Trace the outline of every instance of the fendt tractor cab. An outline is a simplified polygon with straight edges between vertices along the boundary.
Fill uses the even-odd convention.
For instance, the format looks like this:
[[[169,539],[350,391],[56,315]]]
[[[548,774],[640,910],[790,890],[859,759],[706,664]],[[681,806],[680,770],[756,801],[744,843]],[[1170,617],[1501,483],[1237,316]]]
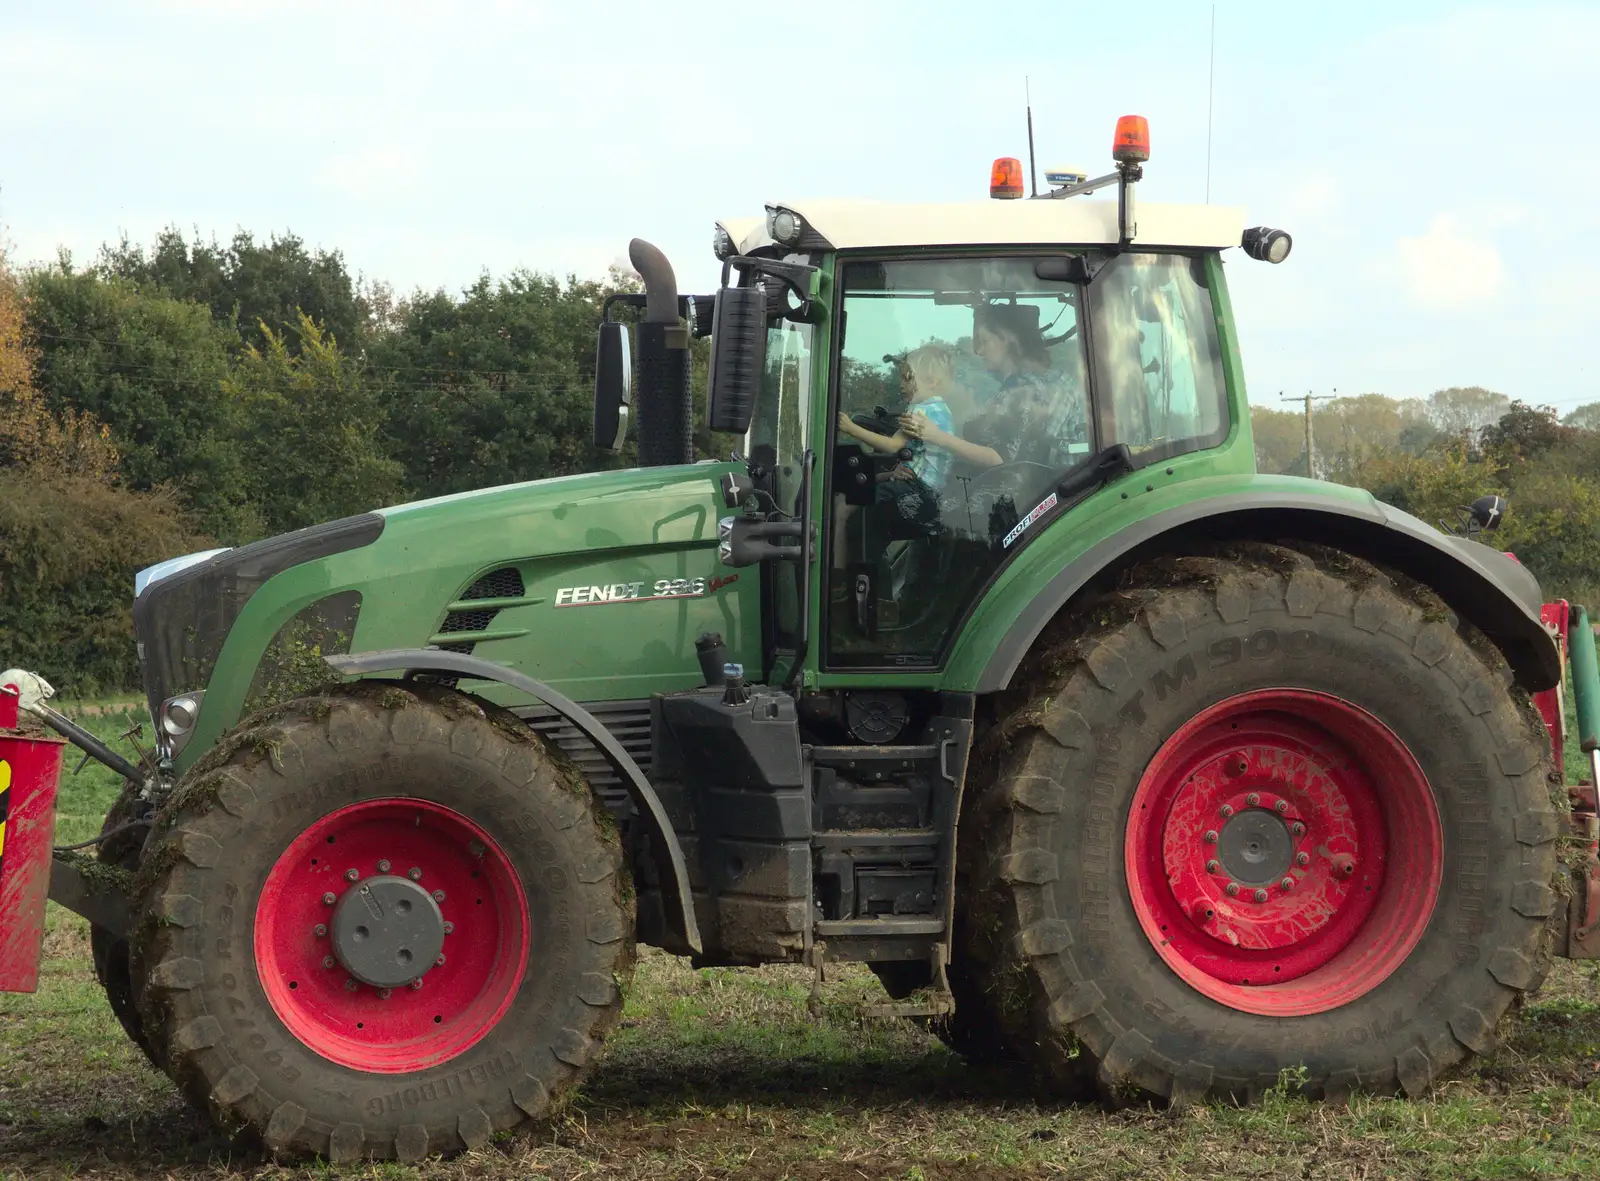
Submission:
[[[488,489],[399,506],[145,571],[133,613],[160,755],[133,767],[99,852],[123,878],[58,857],[53,894],[93,919],[97,969],[127,1030],[193,1099],[280,1149],[345,1158],[451,1152],[549,1112],[589,1066],[619,1015],[637,940],[714,964],[866,962],[890,994],[879,1014],[924,1019],[964,1054],[1023,1058],[1049,1079],[1171,1101],[1256,1095],[1298,1067],[1310,1093],[1417,1091],[1493,1039],[1497,1022],[1558,955],[1600,952],[1594,871],[1563,877],[1557,839],[1593,836],[1593,785],[1563,785],[1561,686],[1570,618],[1515,561],[1476,537],[1442,532],[1351,487],[1258,474],[1224,255],[1283,262],[1291,239],[1220,207],[1135,204],[1149,134],[1133,116],[1119,123],[1108,176],[1057,173],[1039,197],[938,205],[794,201],[715,227],[723,283],[712,297],[682,297],[659,250],[632,243],[645,292],[609,301],[597,351],[596,443],[615,449],[636,428],[640,467]],[[692,339],[710,335],[709,427],[745,436],[740,455],[694,462],[689,381]],[[1600,746],[1592,632],[1572,607],[1574,679],[1586,748]],[[1023,198],[1021,166],[1000,160],[990,195]]]

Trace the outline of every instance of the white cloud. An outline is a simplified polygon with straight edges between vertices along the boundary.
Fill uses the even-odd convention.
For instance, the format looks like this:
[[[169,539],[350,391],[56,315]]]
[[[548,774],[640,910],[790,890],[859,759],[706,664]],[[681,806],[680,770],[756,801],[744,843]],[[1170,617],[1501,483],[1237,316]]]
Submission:
[[[1443,213],[1435,217],[1423,235],[1399,239],[1396,247],[1401,278],[1413,303],[1429,310],[1448,310],[1480,304],[1494,296],[1504,281],[1505,273],[1498,248],[1492,241],[1473,232],[1455,214]]]
[[[390,194],[410,186],[417,178],[421,170],[417,154],[410,148],[384,145],[329,159],[322,168],[319,179],[324,187],[349,197],[363,200],[377,195]]]

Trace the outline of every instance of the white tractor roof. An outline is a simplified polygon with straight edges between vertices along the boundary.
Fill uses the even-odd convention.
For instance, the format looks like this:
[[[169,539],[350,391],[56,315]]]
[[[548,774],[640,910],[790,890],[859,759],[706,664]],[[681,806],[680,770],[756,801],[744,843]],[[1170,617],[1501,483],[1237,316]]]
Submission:
[[[1107,245],[1119,242],[1116,201],[1079,199],[989,200],[936,204],[825,200],[774,203],[801,215],[809,226],[838,249],[974,245]],[[1150,246],[1227,248],[1240,245],[1245,215],[1239,208],[1204,205],[1169,205],[1137,202],[1135,244]],[[726,219],[720,222],[743,254],[770,243],[764,217]]]

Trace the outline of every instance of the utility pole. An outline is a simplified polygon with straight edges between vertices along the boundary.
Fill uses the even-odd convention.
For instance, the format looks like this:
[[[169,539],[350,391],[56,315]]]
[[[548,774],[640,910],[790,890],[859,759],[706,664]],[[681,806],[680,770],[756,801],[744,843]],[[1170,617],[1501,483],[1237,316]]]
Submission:
[[[1305,417],[1305,452],[1307,460],[1307,473],[1309,478],[1315,478],[1313,429],[1312,420],[1312,401],[1317,400],[1331,400],[1338,397],[1336,389],[1333,394],[1327,395],[1314,395],[1309,391],[1303,397],[1295,396],[1283,396],[1280,390],[1280,401],[1303,401]]]

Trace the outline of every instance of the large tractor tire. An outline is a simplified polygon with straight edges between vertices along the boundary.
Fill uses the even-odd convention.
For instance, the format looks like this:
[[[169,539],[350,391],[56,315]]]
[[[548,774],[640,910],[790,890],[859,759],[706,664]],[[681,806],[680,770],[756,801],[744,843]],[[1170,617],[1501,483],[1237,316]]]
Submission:
[[[448,690],[368,683],[304,698],[249,720],[195,765],[162,811],[140,874],[142,919],[133,939],[133,969],[146,1031],[166,1069],[188,1096],[226,1126],[249,1125],[274,1152],[319,1154],[336,1161],[369,1157],[407,1160],[485,1146],[495,1134],[550,1113],[580,1079],[618,1018],[633,962],[633,902],[617,831],[573,764],[510,715]]]
[[[963,953],[981,977],[1007,1043],[1063,1083],[1091,1077],[1109,1098],[1249,1099],[1289,1077],[1313,1097],[1361,1091],[1419,1093],[1471,1053],[1490,1050],[1500,1017],[1543,976],[1559,820],[1549,789],[1547,739],[1497,651],[1427,591],[1334,550],[1242,544],[1209,557],[1164,558],[1124,575],[1121,587],[1052,624],[1018,673],[977,753],[962,835],[969,882]]]

